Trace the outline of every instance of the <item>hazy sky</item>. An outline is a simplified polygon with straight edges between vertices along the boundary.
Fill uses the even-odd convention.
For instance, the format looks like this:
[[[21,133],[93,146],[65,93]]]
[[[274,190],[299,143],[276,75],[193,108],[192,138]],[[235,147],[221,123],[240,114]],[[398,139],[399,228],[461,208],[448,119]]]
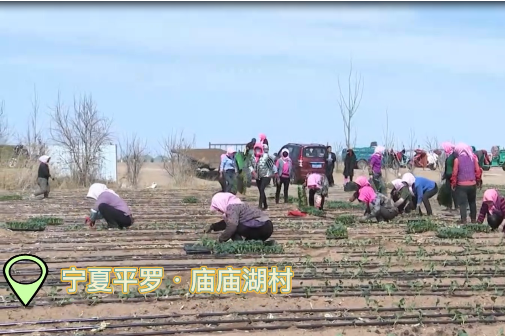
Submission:
[[[505,74],[505,5],[440,5],[430,4],[366,5],[227,5],[221,4],[193,5],[68,5],[2,5],[0,9],[0,100],[4,100],[10,122],[21,132],[30,112],[34,84],[37,88],[42,111],[46,112],[56,99],[59,89],[65,102],[71,103],[74,95],[92,93],[101,112],[114,119],[114,130],[116,137],[133,131],[146,138],[153,149],[158,147],[159,139],[175,130],[184,130],[187,135],[195,134],[198,147],[205,147],[210,142],[246,142],[261,132],[266,133],[274,150],[287,142],[340,142],[344,140],[342,121],[338,106],[338,78],[345,82],[349,69],[350,57],[364,79],[364,92],[361,106],[354,123],[359,146],[365,146],[375,140],[383,144],[386,108],[399,146],[408,144],[410,129],[415,129],[419,144],[423,145],[426,137],[437,137],[441,141],[453,139],[488,149],[493,145],[503,145]]]

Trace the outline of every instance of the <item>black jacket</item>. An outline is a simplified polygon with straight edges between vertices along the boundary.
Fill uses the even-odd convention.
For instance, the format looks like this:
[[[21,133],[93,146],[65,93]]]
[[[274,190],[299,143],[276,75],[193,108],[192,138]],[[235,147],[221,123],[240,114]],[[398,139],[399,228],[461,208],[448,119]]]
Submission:
[[[357,159],[355,154],[352,150],[351,152],[348,151],[346,156],[344,160],[344,170],[343,175],[346,177],[353,176],[354,174],[354,170],[356,163]]]
[[[51,176],[49,171],[49,167],[48,165],[44,163],[40,163],[38,171],[38,178],[42,178],[49,179]]]

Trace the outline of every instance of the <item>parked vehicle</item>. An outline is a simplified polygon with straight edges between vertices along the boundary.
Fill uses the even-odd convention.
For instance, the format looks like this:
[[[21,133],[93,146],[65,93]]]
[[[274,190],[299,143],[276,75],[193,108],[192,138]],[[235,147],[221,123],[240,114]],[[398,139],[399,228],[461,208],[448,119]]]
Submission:
[[[368,167],[368,163],[371,157],[374,153],[375,147],[377,146],[377,142],[372,142],[369,147],[363,147],[353,148],[353,150],[356,156],[356,164],[355,169],[364,169]],[[343,162],[344,160],[348,149],[344,148],[341,154]]]
[[[322,144],[309,144],[289,143],[285,145],[276,153],[274,155],[277,160],[283,149],[288,149],[290,157],[293,163],[293,170],[291,178],[291,183],[303,183],[308,173],[313,172],[325,174],[326,163],[324,157],[327,146]]]
[[[491,154],[487,156],[487,160],[485,160],[483,167],[482,167],[484,171],[489,171],[491,167],[502,167],[503,170],[505,170],[505,150],[500,148],[499,146],[493,146],[491,149]]]
[[[433,151],[427,152],[421,149],[415,149],[415,156],[410,160],[408,164],[408,168],[410,169],[414,166],[420,168],[428,168],[431,170],[436,170],[439,165],[438,154]]]

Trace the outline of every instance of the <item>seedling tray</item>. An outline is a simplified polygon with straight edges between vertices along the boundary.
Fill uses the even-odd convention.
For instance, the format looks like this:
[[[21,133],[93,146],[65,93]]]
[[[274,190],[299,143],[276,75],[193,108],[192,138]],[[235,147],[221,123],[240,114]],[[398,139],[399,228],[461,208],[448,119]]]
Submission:
[[[276,244],[276,241],[274,240],[268,240],[264,242],[264,245],[267,246],[272,246]]]
[[[189,244],[184,244],[184,249],[187,255],[204,254],[210,254],[212,253],[211,249],[205,246],[197,245],[191,244],[193,243],[187,243]]]

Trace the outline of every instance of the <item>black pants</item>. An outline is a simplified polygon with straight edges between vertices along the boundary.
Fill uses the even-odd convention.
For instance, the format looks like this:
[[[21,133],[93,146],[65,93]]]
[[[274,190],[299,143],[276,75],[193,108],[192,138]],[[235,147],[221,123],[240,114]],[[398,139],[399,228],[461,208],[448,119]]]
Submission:
[[[221,191],[224,192],[226,191],[226,184],[225,179],[223,174],[223,177],[219,177],[218,181],[221,187]]]
[[[315,189],[309,189],[309,206],[315,206],[315,197],[317,190]],[[323,210],[323,209],[325,198],[326,197],[322,196],[321,203],[319,210]]]
[[[429,216],[433,215],[432,208],[429,199],[436,195],[438,191],[438,187],[436,183],[435,186],[433,189],[429,190],[423,194],[422,201],[426,209],[427,213],[428,217]],[[421,211],[420,214],[421,215],[422,215]]]
[[[265,189],[268,185],[271,179],[267,177],[263,177],[256,181],[257,186],[259,191],[259,207],[263,209],[267,209],[268,207],[267,202],[267,198],[265,193]]]
[[[283,187],[284,199],[284,203],[288,203],[288,193],[290,181],[290,178],[288,177],[279,177],[280,183],[277,184],[275,198],[277,205],[279,202],[281,187]]]
[[[107,204],[103,203],[99,205],[98,209],[100,213],[103,218],[107,223],[109,228],[117,227],[121,230],[132,225],[132,221],[130,216],[126,216],[123,212]]]
[[[236,174],[235,170],[226,170],[223,175],[225,184],[225,190],[223,191],[231,193],[236,194],[235,188],[234,188],[236,181]]]
[[[471,207],[470,208],[470,218],[472,222],[476,221],[477,214],[476,201],[476,193],[477,189],[476,185],[468,186],[462,186],[458,185],[455,190],[457,201],[458,199],[461,219],[462,224],[467,222],[467,206]]]
[[[248,227],[240,223],[239,224],[236,231],[234,236],[232,238],[233,241],[242,240],[260,240],[265,241],[270,238],[273,232],[273,223],[269,220],[264,223],[263,226],[254,228]],[[213,231],[224,231],[226,227],[226,223],[223,219],[221,221],[213,224],[212,227]]]
[[[494,230],[495,230],[499,227],[502,222],[504,218],[503,214],[495,212],[492,214],[487,214],[487,222],[490,227]]]
[[[330,171],[326,171],[326,174],[325,174],[328,180],[328,182],[330,186],[334,186],[333,169]]]

